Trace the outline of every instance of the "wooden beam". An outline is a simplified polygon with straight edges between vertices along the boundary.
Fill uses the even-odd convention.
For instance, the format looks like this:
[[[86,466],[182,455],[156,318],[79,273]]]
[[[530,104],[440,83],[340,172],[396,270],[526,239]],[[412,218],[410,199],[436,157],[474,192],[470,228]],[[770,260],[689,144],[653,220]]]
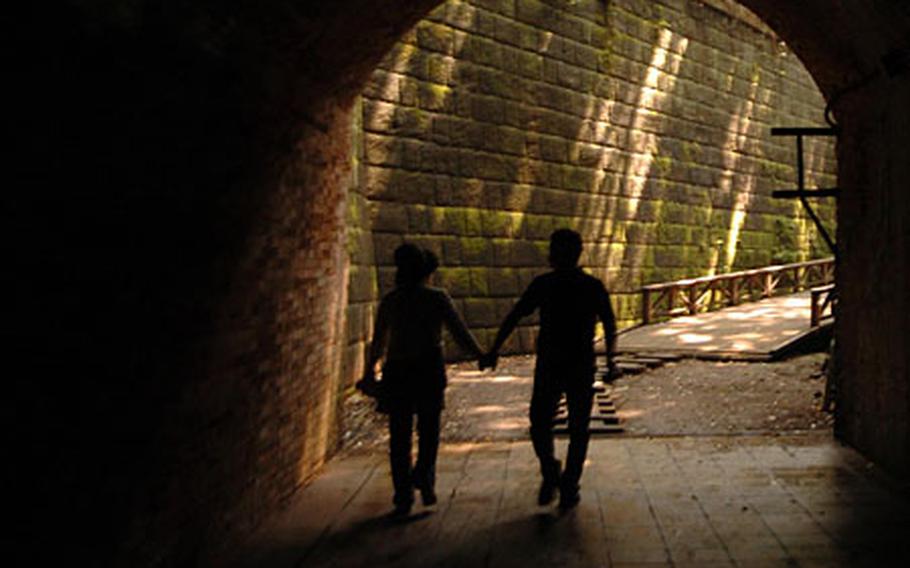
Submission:
[[[809,198],[818,198],[837,197],[840,191],[839,188],[822,188],[818,189],[802,191],[798,190],[790,190],[784,189],[772,191],[772,198],[791,199],[796,199],[804,197]]]
[[[773,127],[771,130],[771,136],[833,136],[837,135],[837,130],[829,127]]]

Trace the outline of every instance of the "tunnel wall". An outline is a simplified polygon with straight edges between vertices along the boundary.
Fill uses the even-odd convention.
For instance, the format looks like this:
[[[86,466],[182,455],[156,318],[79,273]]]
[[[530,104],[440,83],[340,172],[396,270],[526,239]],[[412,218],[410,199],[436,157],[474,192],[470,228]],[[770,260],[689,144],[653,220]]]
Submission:
[[[392,250],[405,239],[434,250],[443,262],[435,283],[449,289],[478,339],[488,344],[503,316],[529,281],[546,268],[547,238],[553,229],[566,226],[581,231],[587,247],[581,262],[610,287],[621,326],[636,322],[641,308],[637,291],[643,284],[829,255],[797,203],[771,200],[771,189],[795,186],[795,141],[769,137],[771,125],[822,125],[824,101],[804,66],[759,19],[733,2],[616,0],[568,2],[452,0],[440,6],[400,40],[375,71],[364,92],[355,127],[357,175],[349,199],[350,294],[345,372],[348,384],[359,374],[377,300],[393,284]],[[836,168],[831,139],[808,139],[806,155],[810,186],[833,187]],[[529,325],[515,332],[506,350],[533,351],[534,326]],[[834,209],[828,202],[821,211],[833,233]]]
[[[15,300],[5,311],[0,333],[22,371],[8,376],[3,414],[22,465],[7,468],[21,503],[12,534],[12,565],[205,566],[229,564],[228,552],[310,478],[336,449],[341,352],[347,275],[343,225],[350,166],[350,118],[357,92],[380,57],[426,8],[414,1],[396,12],[394,23],[373,18],[359,27],[347,19],[354,3],[271,2],[267,5],[206,2],[159,3],[136,0],[116,6],[67,2],[44,4],[16,13],[15,44],[33,46],[10,66],[11,134],[17,148],[10,174],[22,191],[4,193],[4,260]],[[359,29],[371,39],[360,46],[336,45]],[[342,78],[322,70],[344,68]]]
[[[905,68],[904,75],[891,80],[880,77],[849,101],[854,113],[851,120],[845,121],[840,156],[850,157],[839,207],[839,239],[842,253],[838,267],[839,304],[837,314],[836,339],[837,383],[836,434],[892,473],[906,480],[910,477],[910,307],[910,184],[910,166],[906,154],[910,144],[910,112],[906,109],[910,96],[910,69]],[[901,148],[905,156],[889,155],[889,148]]]

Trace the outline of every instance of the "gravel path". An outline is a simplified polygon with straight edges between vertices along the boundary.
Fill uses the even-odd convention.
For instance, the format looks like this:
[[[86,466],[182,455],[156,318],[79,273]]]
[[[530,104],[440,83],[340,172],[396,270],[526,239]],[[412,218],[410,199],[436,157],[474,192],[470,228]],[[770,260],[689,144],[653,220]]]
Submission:
[[[830,429],[833,416],[820,410],[825,383],[821,370],[825,354],[810,354],[780,362],[766,363],[721,362],[685,360],[667,365],[640,375],[621,378],[614,384],[614,395],[617,401],[617,412],[629,434],[648,435],[692,435],[770,433],[809,431]]]
[[[612,385],[617,408],[628,436],[769,434],[820,431],[831,431],[832,416],[820,410],[824,381],[821,370],[825,354],[809,354],[774,363],[754,363],[683,360],[637,375],[620,378]],[[493,441],[527,439],[527,414],[531,391],[534,358],[530,356],[501,358],[497,371],[478,372],[474,364],[462,363],[449,366],[449,384],[446,409],[443,414],[442,442]],[[373,402],[355,392],[345,401],[342,453],[385,450],[387,438],[384,416],[375,412]]]

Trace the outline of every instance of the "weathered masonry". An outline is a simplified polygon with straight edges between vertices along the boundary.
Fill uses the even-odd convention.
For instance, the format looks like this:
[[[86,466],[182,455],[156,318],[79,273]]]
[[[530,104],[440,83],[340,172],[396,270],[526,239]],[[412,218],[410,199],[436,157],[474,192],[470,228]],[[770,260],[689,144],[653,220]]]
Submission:
[[[433,249],[443,262],[436,282],[452,292],[480,340],[489,342],[499,322],[526,284],[546,267],[547,238],[554,228],[571,227],[582,232],[588,247],[583,263],[609,284],[621,323],[630,324],[640,317],[637,290],[643,284],[829,255],[797,203],[772,201],[771,190],[795,184],[793,142],[770,138],[772,125],[822,125],[825,102],[806,69],[767,26],[735,2],[620,0],[612,2],[534,2],[451,0],[439,6],[397,43],[373,74],[356,111],[355,149],[358,166],[348,204],[350,277],[344,381],[349,384],[360,372],[377,296],[390,288],[393,273],[391,251],[405,239]],[[806,151],[810,185],[833,186],[836,166],[830,139],[811,139]],[[533,326],[514,334],[510,350],[527,352],[533,350]],[[833,206],[824,208],[826,222],[833,228]]]
[[[308,480],[335,449],[350,266],[386,265],[381,259],[347,261],[345,203],[351,185],[369,194],[367,138],[384,136],[376,129],[354,136],[355,108],[381,104],[370,77],[406,75],[382,63],[421,21],[455,29],[432,11],[446,4],[438,0],[368,0],[236,2],[110,2],[15,3],[8,54],[9,138],[15,144],[4,195],[5,273],[10,290],[0,333],[9,353],[5,401],[12,409],[11,438],[27,447],[8,465],[29,508],[15,535],[32,566],[55,554],[129,566],[212,565]],[[798,56],[831,106],[840,131],[837,138],[838,356],[837,435],[892,473],[910,477],[910,261],[910,158],[909,3],[896,0],[742,0]],[[686,52],[698,54],[701,36],[683,31],[685,4],[664,2],[664,14],[640,13],[630,4],[592,0],[504,0],[470,4],[494,20],[493,37],[479,33],[478,42],[511,45],[496,38],[497,6],[526,7],[552,11],[548,25],[593,28],[606,9],[607,26],[626,35],[607,38],[612,54],[638,44],[640,57],[619,58],[608,76],[617,117],[636,106],[636,89],[622,81],[646,83],[652,66],[660,88],[679,61],[674,90],[696,88],[682,74],[705,68],[673,56],[687,37]],[[627,243],[630,205],[657,227],[687,224],[665,205],[657,212],[652,196],[665,197],[655,174],[666,169],[667,187],[693,186],[679,193],[722,195],[674,173],[715,176],[724,137],[692,122],[701,151],[697,168],[684,167],[670,145],[649,150],[651,183],[615,189],[617,214],[590,216],[614,221],[618,257],[643,271],[667,269]],[[591,138],[551,134],[541,111],[538,143],[515,146],[519,163],[559,165],[555,179],[502,185],[533,188],[519,235],[502,240],[529,241],[530,216],[569,216],[555,208],[532,208],[536,200],[571,194],[560,187]],[[519,211],[462,197],[475,186],[459,181],[456,206],[467,209]],[[605,156],[630,154],[626,128]],[[553,33],[551,48],[590,45]],[[569,65],[557,65],[555,88],[574,75]],[[362,160],[352,168],[352,139],[362,141]],[[727,109],[720,91],[703,110]],[[655,59],[653,38],[667,42],[666,54]],[[718,62],[736,51],[733,45],[717,45]],[[532,105],[511,102],[501,108],[504,116]],[[542,158],[549,143],[568,160]],[[786,147],[761,157],[783,164]],[[742,185],[731,182],[727,203],[734,202]],[[639,69],[629,77],[615,71],[625,64]],[[639,200],[621,201],[617,196],[640,190]],[[728,261],[727,248],[719,247],[718,268]],[[384,168],[423,174],[419,166]],[[693,16],[692,29],[714,29]],[[731,263],[748,250],[745,236]],[[494,181],[478,170],[466,179]],[[790,95],[775,107],[796,108]],[[604,178],[627,179],[601,167]],[[572,189],[571,195],[612,195]],[[712,211],[731,207],[711,201]]]

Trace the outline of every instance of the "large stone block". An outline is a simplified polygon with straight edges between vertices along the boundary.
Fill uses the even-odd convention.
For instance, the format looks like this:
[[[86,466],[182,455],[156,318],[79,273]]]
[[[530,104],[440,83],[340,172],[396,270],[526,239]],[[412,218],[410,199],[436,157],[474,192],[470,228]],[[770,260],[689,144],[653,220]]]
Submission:
[[[488,270],[489,284],[489,295],[503,297],[513,297],[518,295],[521,291],[519,285],[519,280],[517,270],[510,268],[497,268]]]
[[[408,226],[408,212],[405,206],[397,203],[379,202],[370,203],[372,230],[392,233],[397,232],[406,233]]]
[[[426,22],[422,22],[417,28],[417,43],[421,48],[439,52],[450,55],[454,52],[454,30],[447,26],[436,23]]]
[[[462,257],[465,265],[474,266],[489,266],[493,264],[493,260],[492,245],[488,239],[480,237],[465,237],[460,239],[461,243]]]
[[[487,210],[483,210],[481,214],[482,234],[487,237],[506,237],[513,236],[515,225],[514,220],[517,216],[506,212]]]
[[[390,266],[394,265],[394,250],[406,240],[399,234],[395,234],[374,232],[373,237],[373,245],[376,262],[378,266]]]
[[[468,268],[442,266],[438,271],[436,276],[434,277],[436,285],[445,288],[453,297],[460,298],[471,296],[471,274]]]
[[[484,298],[470,298],[465,301],[465,318],[468,324],[473,327],[492,327],[498,325],[499,321],[497,316],[495,300]]]

